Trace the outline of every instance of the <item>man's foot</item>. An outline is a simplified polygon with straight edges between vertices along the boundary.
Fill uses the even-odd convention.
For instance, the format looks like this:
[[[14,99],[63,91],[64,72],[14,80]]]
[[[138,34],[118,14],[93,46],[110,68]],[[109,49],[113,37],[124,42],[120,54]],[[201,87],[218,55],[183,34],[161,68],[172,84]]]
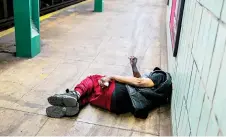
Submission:
[[[46,113],[48,117],[55,118],[60,118],[66,116],[70,117],[72,116],[76,116],[74,115],[78,114],[79,110],[79,105],[75,106],[77,107],[67,107],[55,106],[51,106],[47,108],[46,109]]]
[[[49,103],[54,106],[60,106],[73,107],[77,106],[78,96],[76,92],[72,91],[70,91],[66,90],[67,93],[61,94],[56,94],[52,96],[49,97],[48,100]]]

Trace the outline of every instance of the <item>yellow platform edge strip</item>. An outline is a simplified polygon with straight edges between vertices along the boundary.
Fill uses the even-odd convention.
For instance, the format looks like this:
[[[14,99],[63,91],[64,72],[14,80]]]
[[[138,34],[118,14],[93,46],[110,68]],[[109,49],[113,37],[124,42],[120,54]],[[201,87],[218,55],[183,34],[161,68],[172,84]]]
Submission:
[[[46,20],[47,19],[59,13],[68,9],[73,8],[80,5],[85,4],[92,1],[93,0],[87,0],[82,2],[69,6],[54,12],[49,13],[40,17],[40,21]],[[14,27],[10,28],[6,30],[0,32],[0,38],[11,33],[15,31]]]

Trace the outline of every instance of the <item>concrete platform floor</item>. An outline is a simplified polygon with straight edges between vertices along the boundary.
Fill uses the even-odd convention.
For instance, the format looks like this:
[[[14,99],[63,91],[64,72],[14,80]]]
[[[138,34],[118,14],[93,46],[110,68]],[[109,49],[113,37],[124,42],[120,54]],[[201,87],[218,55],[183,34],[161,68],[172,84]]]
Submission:
[[[63,92],[67,88],[73,88],[75,84],[90,74],[109,74],[132,75],[129,63],[128,56],[133,55],[137,56],[139,60],[138,64],[142,73],[150,71],[158,65],[167,71],[167,55],[165,29],[166,0],[105,0],[105,9],[103,13],[92,13],[93,2],[89,1],[83,4],[77,6],[73,6],[64,10],[58,14],[49,18],[41,23],[42,51],[36,58],[28,59],[16,58],[10,54],[0,52],[0,135],[21,135],[25,136],[58,135],[84,135],[91,136],[95,135],[112,136],[141,136],[145,135],[150,136],[167,135],[171,135],[170,116],[170,110],[169,106],[162,107],[152,111],[146,120],[136,119],[130,114],[121,115],[119,116],[95,107],[87,106],[78,116],[70,118],[54,119],[45,116],[45,108],[49,105],[46,99],[50,95]],[[0,38],[0,49],[15,51],[14,42],[14,33]]]

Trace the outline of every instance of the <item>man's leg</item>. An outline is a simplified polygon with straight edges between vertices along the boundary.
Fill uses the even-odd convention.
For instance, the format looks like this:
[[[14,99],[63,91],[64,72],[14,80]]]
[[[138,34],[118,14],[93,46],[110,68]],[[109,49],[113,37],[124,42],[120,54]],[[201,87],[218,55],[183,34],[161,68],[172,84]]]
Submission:
[[[66,92],[67,93],[60,94],[56,94],[52,96],[49,97],[48,100],[51,105],[58,106],[63,106],[72,107],[77,106],[77,103],[81,96],[82,98],[87,96],[85,95],[91,94],[91,93],[93,89],[93,83],[91,77],[93,76],[90,76],[83,80],[77,85],[76,86],[73,91],[71,91],[67,89]],[[86,101],[85,103],[87,103]]]
[[[88,95],[88,97],[91,93],[92,94],[94,86],[92,77],[93,77],[95,76],[90,76],[88,77],[80,82],[80,83],[75,86],[74,91],[76,91],[78,93],[79,97],[79,98],[82,97],[80,98],[85,97]]]
[[[61,94],[57,94],[48,98],[49,103],[54,106],[51,106],[46,109],[47,116],[51,117],[58,118],[65,116],[73,116],[79,113],[79,108],[89,103],[89,97],[93,90],[93,85],[92,76],[90,76],[85,79],[75,87],[74,91],[72,91],[66,90],[67,93]]]

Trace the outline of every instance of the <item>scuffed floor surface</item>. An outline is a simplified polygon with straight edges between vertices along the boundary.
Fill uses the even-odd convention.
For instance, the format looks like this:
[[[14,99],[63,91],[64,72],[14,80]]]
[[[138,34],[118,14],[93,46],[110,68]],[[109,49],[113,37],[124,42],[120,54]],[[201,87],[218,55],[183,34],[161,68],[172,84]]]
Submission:
[[[46,99],[49,96],[56,93],[62,93],[67,88],[73,88],[75,84],[90,74],[104,74],[109,75],[113,74],[124,75],[132,75],[129,63],[128,56],[133,55],[137,56],[139,60],[138,66],[142,73],[150,71],[157,65],[167,71],[167,57],[165,27],[165,20],[166,0],[105,0],[105,9],[103,13],[92,13],[93,3],[92,1],[68,8],[56,15],[42,22],[41,26],[42,50],[40,54],[32,59],[26,59],[16,58],[7,53],[0,53],[0,135],[22,135],[26,136],[45,135],[77,135],[132,136],[148,136],[171,135],[170,114],[170,110],[169,106],[159,108],[150,112],[149,116],[146,120],[136,119],[131,114],[127,114],[118,116],[104,110],[89,106],[82,110],[78,116],[70,118],[57,119],[47,118],[45,115],[45,108],[49,105]],[[13,33],[4,37],[0,38],[0,49],[15,51]]]

